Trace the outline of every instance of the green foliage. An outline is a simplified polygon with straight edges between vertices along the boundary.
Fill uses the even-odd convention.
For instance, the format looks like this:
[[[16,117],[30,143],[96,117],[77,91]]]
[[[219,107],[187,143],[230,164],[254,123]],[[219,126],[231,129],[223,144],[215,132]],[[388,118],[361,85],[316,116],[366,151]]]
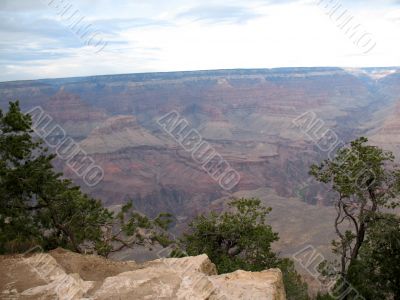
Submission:
[[[339,271],[330,273],[331,277],[340,275],[337,287],[343,282],[350,284],[367,299],[395,299],[399,299],[399,255],[399,230],[398,219],[392,214],[383,215],[380,211],[397,207],[400,182],[400,171],[393,165],[394,157],[392,153],[367,144],[368,140],[362,136],[351,143],[349,147],[339,149],[335,158],[326,160],[319,165],[311,166],[310,173],[320,182],[331,185],[333,191],[337,192],[337,199],[333,200],[337,213],[334,225],[339,240],[333,241],[333,253],[339,256]],[[357,293],[347,295],[347,299],[357,298]],[[319,299],[326,297],[321,295]],[[347,287],[343,284],[343,289]]]
[[[349,270],[349,280],[358,291],[367,299],[400,299],[400,218],[392,214],[381,214],[377,220],[370,229],[364,245],[361,249],[359,259],[353,264]]]
[[[280,268],[283,274],[283,282],[284,282],[287,299],[292,300],[309,300],[308,291],[308,286],[303,280],[300,275],[296,270],[293,261],[287,258],[283,258],[278,262],[277,267]]]
[[[265,219],[270,210],[269,208],[261,207],[259,199],[242,199],[235,200],[229,204],[230,208],[234,208],[235,211],[225,212],[220,215],[213,213],[209,216],[199,216],[189,225],[193,232],[192,234],[185,234],[182,240],[186,251],[190,255],[197,255],[201,253],[206,253],[209,257],[217,266],[219,273],[228,273],[238,269],[257,271],[264,270],[266,266],[271,266],[276,265],[278,260],[275,254],[271,250],[271,243],[278,240],[278,235],[272,231],[271,227],[265,224]]]
[[[350,147],[344,147],[338,150],[335,158],[326,160],[319,165],[312,165],[310,172],[316,179],[324,183],[331,183],[333,189],[344,197],[355,196],[361,198],[358,200],[365,200],[366,193],[370,190],[374,190],[385,185],[393,174],[385,169],[385,164],[393,161],[394,157],[392,153],[381,149],[375,146],[367,145],[368,139],[363,136],[350,143]]]
[[[181,245],[188,255],[197,255],[205,253],[217,267],[219,273],[228,273],[236,270],[261,271],[270,268],[281,268],[284,278],[288,299],[308,299],[307,292],[307,286],[301,280],[294,268],[293,262],[288,259],[280,259],[271,249],[271,244],[278,239],[278,234],[273,231],[270,225],[266,224],[266,217],[272,209],[262,206],[259,199],[252,198],[250,199],[237,199],[229,203],[229,211],[220,214],[212,213],[208,216],[202,215],[197,217],[190,225],[191,233],[186,233],[181,240]]]
[[[106,255],[110,253],[133,245],[158,242],[164,245],[169,243],[168,237],[164,232],[172,220],[169,214],[161,214],[155,220],[151,220],[145,216],[133,210],[132,203],[127,203],[117,215],[103,207],[100,201],[96,200],[81,192],[79,187],[73,186],[71,181],[62,179],[62,174],[57,173],[53,170],[52,161],[56,156],[47,153],[47,149],[43,146],[42,141],[33,138],[32,124],[30,116],[22,114],[18,102],[10,103],[9,110],[5,115],[0,109],[0,253],[15,252],[22,252],[39,245],[45,250],[62,247],[78,252],[87,251]]]

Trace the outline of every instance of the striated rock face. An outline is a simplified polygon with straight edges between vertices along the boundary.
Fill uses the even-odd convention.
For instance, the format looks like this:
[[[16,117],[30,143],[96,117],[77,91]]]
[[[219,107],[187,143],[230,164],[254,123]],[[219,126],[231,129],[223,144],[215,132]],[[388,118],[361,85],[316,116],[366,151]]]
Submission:
[[[59,249],[46,254],[36,254],[28,256],[6,256],[0,257],[0,268],[3,274],[0,280],[0,299],[57,299],[64,300],[87,299],[105,299],[148,300],[152,299],[231,300],[239,299],[266,300],[286,300],[280,269],[273,269],[260,272],[252,272],[238,271],[229,274],[217,275],[215,266],[205,254],[195,257],[161,259],[141,264],[133,262],[119,262],[107,260],[96,256],[85,256]]]
[[[86,191],[103,200],[106,205],[118,205],[132,198],[138,209],[151,214],[166,210],[177,215],[186,216],[202,207],[206,207],[214,200],[226,195],[216,182],[167,134],[158,126],[157,121],[160,117],[173,110],[177,111],[190,123],[190,127],[198,130],[205,141],[209,142],[230,164],[242,177],[234,192],[241,190],[253,190],[266,187],[274,189],[279,196],[289,197],[301,195],[303,201],[314,204],[320,201],[319,188],[308,184],[308,168],[310,163],[326,157],[292,122],[305,112],[313,111],[325,124],[325,129],[331,129],[345,142],[356,136],[369,133],[376,141],[389,140],[398,133],[395,116],[387,118],[398,99],[399,69],[346,70],[337,68],[289,68],[288,69],[232,70],[121,75],[0,83],[0,107],[5,108],[9,100],[18,99],[25,110],[39,105],[74,138],[81,143],[82,148],[104,169],[105,178],[99,185]],[[75,176],[61,161],[57,166],[69,177]],[[306,183],[310,188],[298,193]],[[373,128],[367,127],[375,119]],[[80,184],[79,178],[73,178]]]
[[[84,103],[84,101],[76,94],[66,92],[62,87],[57,93],[50,97],[48,101],[42,106],[45,111],[68,132],[68,134],[78,140],[86,137],[92,130],[98,126],[100,126],[107,117],[106,112],[100,108],[94,108]]]
[[[162,140],[154,136],[138,124],[134,116],[116,116],[106,120],[102,125],[93,130],[89,137],[82,142],[81,145],[88,153],[98,153],[102,154],[115,152],[125,148],[132,148],[142,146],[161,146],[164,144]]]
[[[0,107],[6,107],[9,100],[19,99],[23,107],[30,108],[39,104],[73,137],[79,138],[82,146],[105,170],[105,180],[90,192],[110,204],[119,204],[129,198],[140,204],[141,198],[160,196],[163,188],[171,191],[171,205],[158,202],[158,211],[167,206],[170,212],[181,213],[174,207],[180,207],[179,197],[192,198],[202,193],[201,206],[205,206],[224,193],[209,177],[178,144],[160,129],[156,122],[160,117],[173,110],[177,111],[199,131],[204,140],[208,141],[241,175],[241,180],[236,190],[250,190],[268,186],[275,189],[279,195],[293,196],[298,183],[294,179],[307,177],[305,157],[315,160],[316,154],[313,146],[291,122],[306,111],[313,111],[344,139],[350,135],[368,105],[375,101],[374,91],[379,91],[374,80],[337,68],[254,70],[238,70],[150,74],[140,74],[0,83]],[[182,210],[186,213],[193,210],[194,201],[187,199]],[[387,79],[381,79],[385,91],[395,83]],[[138,205],[139,209],[149,212],[155,204]],[[316,193],[312,193],[307,202],[314,202]],[[294,174],[290,168],[295,165],[299,174]]]

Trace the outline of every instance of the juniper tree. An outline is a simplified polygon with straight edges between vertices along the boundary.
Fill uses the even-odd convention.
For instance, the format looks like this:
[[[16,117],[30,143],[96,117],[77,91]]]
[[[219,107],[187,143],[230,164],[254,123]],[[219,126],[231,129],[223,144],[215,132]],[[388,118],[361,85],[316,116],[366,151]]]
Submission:
[[[330,185],[331,189],[337,194],[333,202],[337,212],[334,222],[335,229],[338,239],[333,242],[333,252],[339,256],[339,269],[338,273],[340,277],[339,284],[342,284],[342,293],[350,281],[349,272],[358,262],[362,249],[366,247],[366,238],[379,219],[383,209],[391,209],[398,205],[397,197],[399,189],[399,170],[394,167],[394,158],[393,154],[378,147],[367,144],[368,138],[362,137],[351,142],[349,147],[344,147],[338,150],[335,157],[324,161],[320,164],[311,166],[310,172],[318,181]],[[330,266],[331,271],[336,269]]]

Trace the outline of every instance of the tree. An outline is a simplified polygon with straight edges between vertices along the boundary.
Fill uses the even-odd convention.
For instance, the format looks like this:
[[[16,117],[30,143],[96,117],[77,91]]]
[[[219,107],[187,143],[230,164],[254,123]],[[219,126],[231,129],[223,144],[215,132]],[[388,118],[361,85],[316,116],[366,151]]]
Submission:
[[[72,185],[72,181],[62,178],[62,173],[56,173],[53,169],[52,162],[56,155],[49,154],[47,149],[39,139],[33,137],[31,117],[22,113],[18,102],[9,104],[9,110],[5,115],[0,109],[0,253],[25,251],[34,246],[40,245],[46,250],[58,247],[64,247],[77,252],[90,251],[105,255],[118,250],[140,244],[148,244],[156,242],[165,244],[169,242],[165,231],[171,221],[171,216],[167,214],[161,214],[153,220],[135,211],[131,203],[123,206],[121,212],[116,214],[103,207],[100,201],[96,200],[81,192],[80,188]]]
[[[52,175],[50,162],[54,156],[47,155],[45,150],[40,143],[32,140],[31,135],[31,121],[29,117],[21,113],[18,102],[10,104],[8,113],[4,115],[0,109],[0,199],[1,203],[0,208],[0,251],[4,251],[7,244],[13,248],[23,243],[28,246],[30,243],[35,244],[35,240],[40,240],[40,228],[36,216],[38,210],[42,208],[38,201],[37,197],[38,191],[49,175]],[[41,154],[34,156],[35,151]]]
[[[272,210],[261,205],[260,200],[255,198],[247,199],[235,199],[229,203],[229,211],[218,214],[214,212],[208,216],[202,215],[194,219],[190,226],[191,232],[184,234],[180,242],[183,250],[189,255],[198,255],[205,252],[216,266],[219,273],[228,273],[236,270],[261,271],[270,268],[281,268],[283,273],[288,299],[308,299],[307,292],[307,287],[301,280],[294,268],[293,262],[288,259],[280,259],[271,249],[271,244],[279,239],[278,234],[273,231],[270,225],[266,224],[266,216]]]
[[[378,216],[376,221],[371,227],[364,243],[361,249],[359,258],[355,264],[349,270],[349,280],[362,295],[367,299],[389,299],[400,300],[400,218],[392,214],[385,213]]]
[[[173,241],[169,236],[167,230],[172,221],[172,215],[165,213],[160,213],[156,218],[152,219],[134,210],[132,202],[127,202],[114,217],[101,224],[102,232],[101,238],[97,239],[96,251],[107,258],[109,254],[123,250],[125,248],[132,248],[135,246],[140,245],[149,248],[156,243],[164,247],[169,246]]]
[[[362,249],[365,244],[367,236],[379,218],[379,212],[384,208],[393,208],[398,205],[397,199],[399,180],[399,171],[391,166],[394,158],[391,152],[384,151],[378,147],[369,145],[367,138],[361,137],[350,143],[350,147],[344,147],[338,150],[336,157],[326,160],[319,165],[311,165],[310,173],[320,182],[331,185],[332,190],[338,195],[334,202],[337,213],[334,224],[338,240],[333,242],[333,250],[340,258],[339,267],[340,283],[351,283],[349,271],[356,268]],[[346,284],[342,284],[342,293],[347,288]]]

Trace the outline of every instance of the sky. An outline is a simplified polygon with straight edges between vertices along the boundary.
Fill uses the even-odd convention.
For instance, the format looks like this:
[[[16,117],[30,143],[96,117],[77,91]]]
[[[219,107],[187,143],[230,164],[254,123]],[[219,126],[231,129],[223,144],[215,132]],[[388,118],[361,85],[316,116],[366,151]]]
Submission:
[[[348,67],[380,67],[400,65],[400,0],[390,0],[341,0],[167,0],[0,0],[0,81],[148,72],[248,68],[309,67],[325,66]]]

